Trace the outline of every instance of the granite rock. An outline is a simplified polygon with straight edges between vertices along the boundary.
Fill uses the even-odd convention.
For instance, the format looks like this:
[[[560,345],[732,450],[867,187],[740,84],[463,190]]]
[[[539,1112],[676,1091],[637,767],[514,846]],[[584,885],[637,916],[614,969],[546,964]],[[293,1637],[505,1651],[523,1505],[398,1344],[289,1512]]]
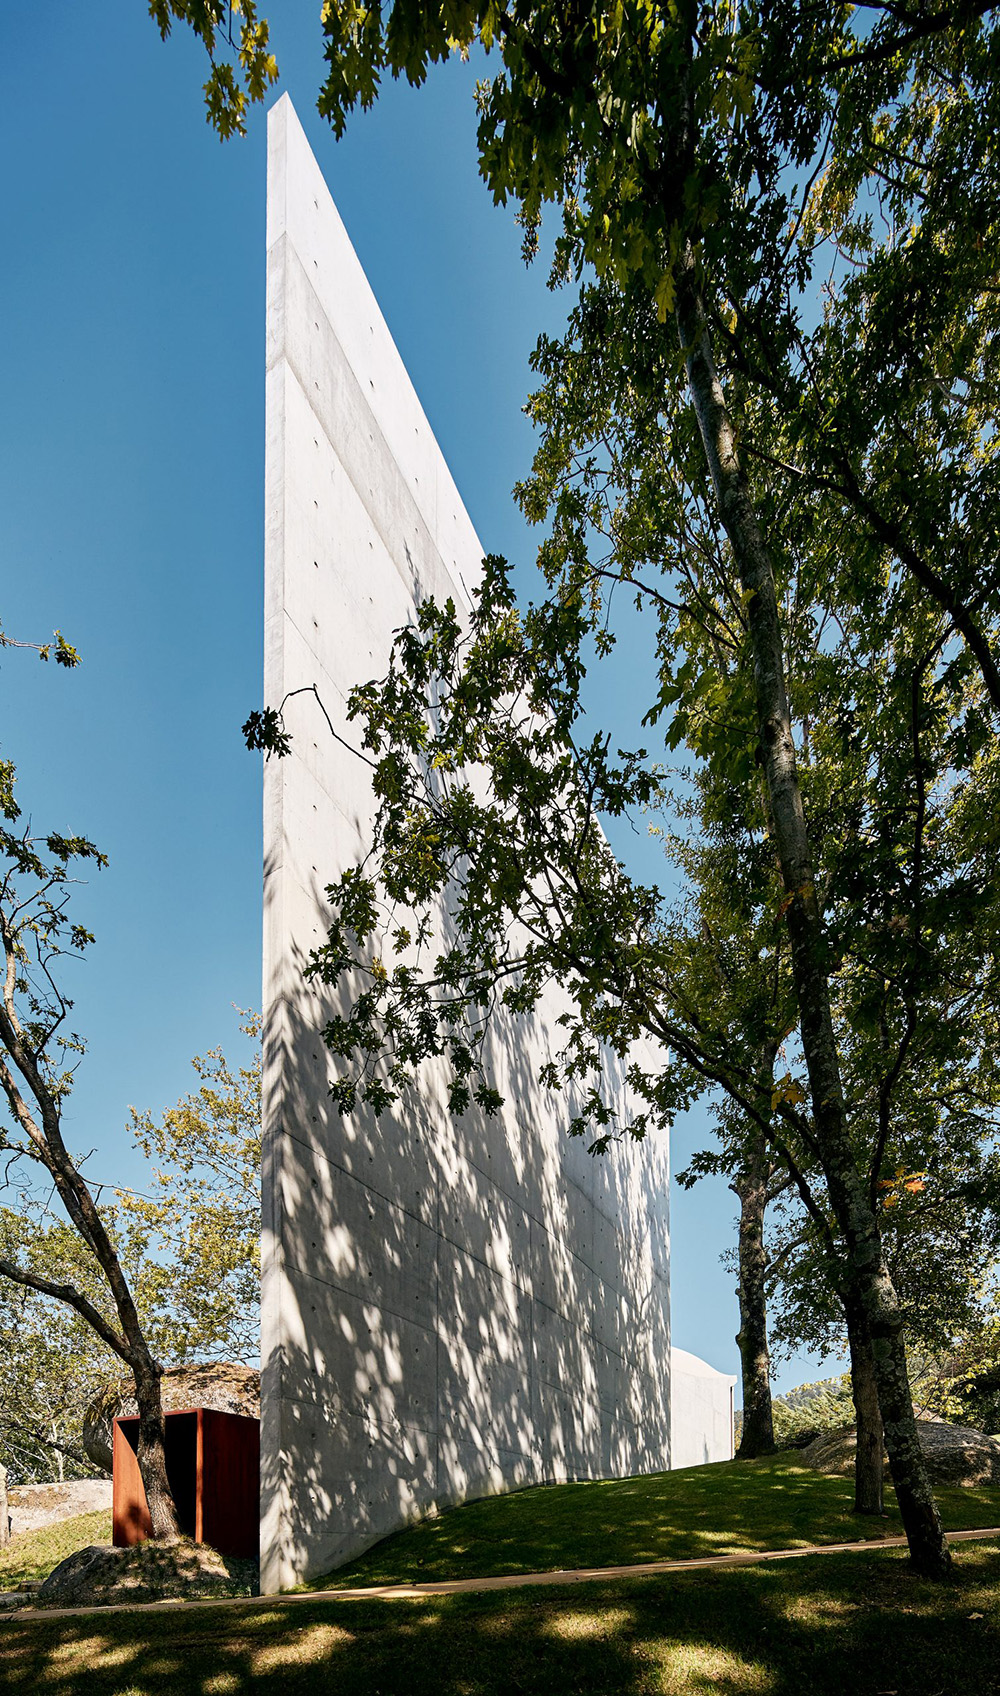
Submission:
[[[932,1483],[974,1486],[1000,1484],[1000,1442],[978,1430],[952,1425],[937,1419],[917,1421],[918,1436]],[[856,1427],[852,1425],[819,1436],[801,1451],[802,1460],[816,1470],[846,1476],[853,1475],[856,1446]]]
[[[228,1362],[210,1362],[166,1368],[162,1374],[161,1389],[164,1412],[201,1406],[221,1411],[260,1418],[260,1376],[258,1371],[243,1364]],[[87,1408],[83,1424],[83,1447],[92,1461],[107,1471],[112,1470],[112,1428],[114,1418],[134,1416],[137,1412],[132,1379],[126,1378],[107,1385]]]
[[[32,1602],[35,1607],[67,1607],[128,1604],[200,1597],[246,1595],[257,1593],[257,1561],[224,1556],[210,1548],[183,1538],[169,1541],[149,1541],[124,1549],[98,1544],[76,1551],[59,1564],[40,1586]]]

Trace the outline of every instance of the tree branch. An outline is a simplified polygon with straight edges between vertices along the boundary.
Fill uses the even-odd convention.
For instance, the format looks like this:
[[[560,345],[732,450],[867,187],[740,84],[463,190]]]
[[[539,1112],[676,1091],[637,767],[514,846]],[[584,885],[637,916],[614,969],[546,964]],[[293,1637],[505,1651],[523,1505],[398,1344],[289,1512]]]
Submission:
[[[64,1303],[77,1311],[117,1355],[130,1367],[134,1365],[133,1357],[126,1339],[111,1326],[94,1304],[71,1284],[57,1284],[18,1266],[15,1262],[0,1257],[0,1274],[13,1282]]]

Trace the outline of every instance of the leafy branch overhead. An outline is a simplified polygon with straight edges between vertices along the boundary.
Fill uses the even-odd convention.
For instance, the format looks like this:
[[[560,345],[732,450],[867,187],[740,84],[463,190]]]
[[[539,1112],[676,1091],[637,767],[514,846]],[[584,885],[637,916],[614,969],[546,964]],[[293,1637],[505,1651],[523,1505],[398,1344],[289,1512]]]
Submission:
[[[57,664],[72,669],[80,663],[80,656],[77,650],[67,641],[59,630],[55,631],[50,642],[40,644],[21,641],[10,637],[0,626],[0,648],[27,649],[36,652],[42,661],[47,661],[53,656]]]
[[[261,102],[279,75],[277,61],[270,49],[270,27],[266,18],[261,17],[255,0],[148,0],[149,12],[164,40],[170,35],[174,22],[186,23],[202,43],[210,61],[210,71],[204,90],[208,121],[224,141],[234,134],[245,135],[248,110],[252,104]]]

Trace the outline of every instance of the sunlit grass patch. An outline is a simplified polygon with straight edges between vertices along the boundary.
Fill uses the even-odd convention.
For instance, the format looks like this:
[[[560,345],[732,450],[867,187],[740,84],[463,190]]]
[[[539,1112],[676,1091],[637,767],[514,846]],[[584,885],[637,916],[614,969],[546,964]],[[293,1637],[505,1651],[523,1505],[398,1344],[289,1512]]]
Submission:
[[[699,1692],[739,1691],[742,1696],[765,1696],[775,1689],[774,1674],[764,1665],[733,1651],[706,1644],[676,1643],[666,1642],[653,1649],[647,1647],[644,1658],[659,1668],[663,1682],[661,1688],[679,1696],[695,1696]]]
[[[16,1534],[6,1549],[0,1551],[0,1591],[15,1591],[23,1584],[41,1581],[63,1560],[78,1550],[96,1544],[110,1544],[112,1537],[111,1513],[108,1509],[83,1515],[79,1515],[39,1529]]]
[[[814,1596],[805,1597],[796,1595],[790,1598],[783,1610],[785,1619],[806,1623],[812,1629],[818,1629],[828,1624],[840,1624],[850,1612],[851,1604],[843,1598],[818,1598]]]
[[[578,1640],[591,1640],[609,1635],[631,1622],[634,1616],[630,1610],[607,1608],[601,1611],[577,1611],[553,1614],[547,1622],[546,1629],[550,1635],[567,1641]]]
[[[291,1665],[327,1662],[335,1650],[341,1649],[355,1641],[353,1635],[334,1623],[321,1623],[305,1626],[289,1623],[279,1641],[255,1649],[252,1656],[252,1669],[255,1676],[279,1672]]]
[[[887,1517],[875,1520],[853,1514],[853,1481],[816,1472],[802,1464],[796,1453],[786,1453],[750,1462],[733,1461],[625,1480],[607,1480],[540,1487],[465,1504],[401,1531],[318,1583],[317,1588],[444,1580],[451,1578],[613,1566],[861,1540],[877,1541],[902,1532],[892,1489],[887,1490]],[[945,1523],[951,1530],[1000,1524],[1000,1489],[950,1487],[937,1492]]]
[[[101,1670],[124,1667],[135,1661],[138,1652],[134,1644],[126,1642],[109,1643],[105,1637],[92,1639],[87,1652],[87,1666],[93,1670]]]
[[[94,1663],[103,1651],[105,1640],[103,1635],[94,1635],[83,1635],[67,1642],[56,1642],[49,1652],[48,1660],[56,1667],[65,1662],[75,1661],[81,1658]]]

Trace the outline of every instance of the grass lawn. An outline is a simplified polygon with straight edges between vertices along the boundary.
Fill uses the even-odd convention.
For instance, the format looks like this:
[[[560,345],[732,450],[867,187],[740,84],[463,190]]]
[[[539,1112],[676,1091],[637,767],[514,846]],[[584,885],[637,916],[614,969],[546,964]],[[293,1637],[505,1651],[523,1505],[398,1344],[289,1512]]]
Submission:
[[[536,1696],[845,1696],[994,1696],[1000,1689],[1000,1553],[987,1543],[959,1546],[954,1581],[936,1586],[909,1574],[904,1551],[876,1551],[555,1589],[389,1602],[304,1600],[260,1607],[98,1615],[62,1620],[13,1620],[0,1627],[0,1689],[14,1696],[243,1696]]]
[[[0,1591],[14,1591],[22,1584],[43,1579],[68,1555],[91,1544],[110,1543],[112,1536],[111,1511],[99,1511],[74,1517],[41,1529],[16,1535],[6,1549],[0,1551]]]
[[[875,1521],[852,1514],[853,1481],[815,1472],[787,1453],[761,1460],[719,1463],[645,1477],[534,1488],[463,1505],[388,1538],[349,1566],[339,1569],[315,1587],[355,1586],[602,1566],[885,1537],[902,1533],[892,1488],[886,1489],[887,1518]],[[951,1487],[936,1491],[945,1526],[952,1530],[1000,1525],[1000,1489]]]

